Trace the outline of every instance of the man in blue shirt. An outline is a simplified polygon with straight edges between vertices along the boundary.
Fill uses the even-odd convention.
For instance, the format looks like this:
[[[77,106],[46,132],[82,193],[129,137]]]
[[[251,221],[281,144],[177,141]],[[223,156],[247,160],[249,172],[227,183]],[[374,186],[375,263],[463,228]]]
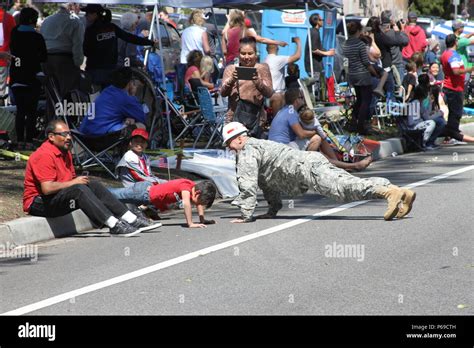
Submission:
[[[132,128],[141,128],[145,129],[146,116],[142,106],[134,95],[135,95],[137,88],[133,79],[132,71],[128,66],[115,71],[112,76],[112,84],[103,90],[100,95],[95,101],[94,112],[84,119],[80,127],[80,131],[84,134],[97,136],[120,131],[129,126]]]
[[[277,114],[273,120],[269,132],[269,140],[285,144],[294,143],[300,150],[317,151],[321,143],[321,138],[312,129],[311,131],[303,129],[299,121],[298,111],[304,104],[304,99],[299,89],[295,88],[290,88],[285,93],[285,105]]]

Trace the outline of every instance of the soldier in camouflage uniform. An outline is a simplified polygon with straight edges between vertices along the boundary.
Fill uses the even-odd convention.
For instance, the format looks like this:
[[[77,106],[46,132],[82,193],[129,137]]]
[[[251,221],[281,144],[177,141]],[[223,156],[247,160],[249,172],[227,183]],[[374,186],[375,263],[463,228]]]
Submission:
[[[296,150],[286,145],[270,141],[251,138],[247,135],[245,126],[237,122],[233,122],[226,125],[223,130],[224,145],[237,152],[237,177],[240,195],[232,204],[240,206],[241,218],[231,222],[250,222],[258,218],[273,218],[282,207],[281,194],[292,196],[304,194],[310,189],[321,195],[340,201],[352,201],[374,199],[387,199],[389,207],[384,216],[385,220],[391,220],[395,217],[400,218],[409,213],[416,195],[413,191],[400,188],[391,184],[389,180],[375,177],[364,179],[356,177],[341,169],[334,166],[320,152],[308,152]],[[257,217],[253,216],[256,204],[258,186],[260,187],[269,206],[267,213]]]

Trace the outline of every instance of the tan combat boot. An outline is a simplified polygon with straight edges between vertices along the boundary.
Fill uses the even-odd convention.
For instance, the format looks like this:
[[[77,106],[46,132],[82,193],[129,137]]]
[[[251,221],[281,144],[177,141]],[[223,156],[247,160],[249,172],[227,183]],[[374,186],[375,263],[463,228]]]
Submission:
[[[402,190],[405,194],[405,198],[403,200],[402,204],[399,208],[399,212],[396,216],[397,220],[407,215],[411,210],[416,197],[416,193],[414,191],[407,189],[402,188]]]
[[[388,208],[384,215],[384,220],[388,221],[392,220],[399,212],[399,207],[402,204],[405,197],[405,192],[400,188],[394,185],[391,185],[387,187],[381,187],[377,188],[376,193],[378,195],[382,198],[386,199],[388,202]]]

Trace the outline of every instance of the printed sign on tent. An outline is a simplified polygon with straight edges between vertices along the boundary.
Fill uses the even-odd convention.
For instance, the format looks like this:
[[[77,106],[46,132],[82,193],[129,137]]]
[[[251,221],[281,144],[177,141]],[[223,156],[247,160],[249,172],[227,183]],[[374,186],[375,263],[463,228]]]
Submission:
[[[282,23],[287,24],[293,24],[302,25],[305,23],[306,19],[306,14],[304,11],[298,10],[287,10],[282,12]]]

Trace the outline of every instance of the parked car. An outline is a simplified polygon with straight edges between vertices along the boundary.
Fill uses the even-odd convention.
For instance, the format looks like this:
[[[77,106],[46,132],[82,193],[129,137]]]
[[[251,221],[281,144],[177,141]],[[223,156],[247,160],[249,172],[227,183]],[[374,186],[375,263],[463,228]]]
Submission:
[[[162,54],[164,62],[165,73],[175,72],[180,60],[181,44],[181,37],[178,31],[171,25],[161,20],[160,21],[160,30],[162,49]],[[120,27],[120,20],[123,13],[117,12],[112,13],[112,22]],[[154,33],[154,37],[158,37],[158,31],[155,27]]]

